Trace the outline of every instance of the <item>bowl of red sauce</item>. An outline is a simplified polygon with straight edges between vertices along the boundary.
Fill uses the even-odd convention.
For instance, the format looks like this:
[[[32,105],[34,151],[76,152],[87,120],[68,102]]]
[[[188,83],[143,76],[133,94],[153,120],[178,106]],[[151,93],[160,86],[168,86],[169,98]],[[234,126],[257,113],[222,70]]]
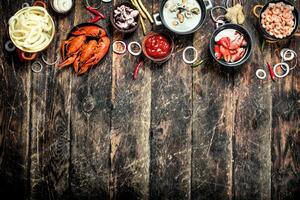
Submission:
[[[154,62],[158,63],[162,63],[167,61],[171,56],[174,48],[174,43],[172,39],[167,35],[162,33],[158,33],[152,32],[145,36],[142,46],[143,52],[145,56]]]

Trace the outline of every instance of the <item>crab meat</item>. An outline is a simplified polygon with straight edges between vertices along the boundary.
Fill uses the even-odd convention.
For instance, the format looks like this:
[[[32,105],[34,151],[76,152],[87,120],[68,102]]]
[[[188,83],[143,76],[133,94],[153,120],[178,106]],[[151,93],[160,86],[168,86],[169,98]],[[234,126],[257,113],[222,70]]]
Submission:
[[[244,37],[244,36],[237,32],[234,32],[234,33],[233,37],[226,37],[228,36],[223,37],[217,41],[214,47],[215,56],[217,60],[219,60],[223,58],[226,62],[230,63],[231,62],[236,62],[240,60],[245,54],[246,50],[247,42]]]
[[[220,51],[222,54],[223,55],[225,56],[223,57],[230,55],[230,50],[227,48],[223,46],[220,46]]]
[[[217,40],[217,44],[226,47],[224,48],[229,48],[231,42],[229,37],[225,37],[221,38],[218,42]]]
[[[244,37],[241,35],[240,35],[238,36],[230,43],[229,48],[231,50],[237,49],[241,46],[244,46],[242,45],[244,41]]]
[[[214,47],[215,56],[219,61],[222,57],[222,53],[220,51],[220,46],[216,44]]]
[[[244,49],[246,48],[238,48],[236,53],[232,55],[230,60],[231,62],[235,62],[241,59],[244,55],[246,50]]]

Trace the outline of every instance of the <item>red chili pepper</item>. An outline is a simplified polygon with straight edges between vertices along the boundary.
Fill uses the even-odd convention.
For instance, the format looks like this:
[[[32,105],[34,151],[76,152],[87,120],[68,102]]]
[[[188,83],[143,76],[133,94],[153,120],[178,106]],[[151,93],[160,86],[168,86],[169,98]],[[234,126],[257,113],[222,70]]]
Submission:
[[[94,23],[98,22],[101,18],[100,16],[97,16],[89,20],[90,23]]]
[[[273,81],[275,81],[275,74],[270,64],[268,62],[267,65],[270,73],[270,75]]]
[[[107,19],[106,18],[102,13],[90,6],[86,6],[86,9],[93,14],[97,16],[99,16],[103,19]]]
[[[134,69],[133,76],[133,80],[137,80],[136,79],[138,75],[139,70],[143,63],[143,60],[140,60]]]

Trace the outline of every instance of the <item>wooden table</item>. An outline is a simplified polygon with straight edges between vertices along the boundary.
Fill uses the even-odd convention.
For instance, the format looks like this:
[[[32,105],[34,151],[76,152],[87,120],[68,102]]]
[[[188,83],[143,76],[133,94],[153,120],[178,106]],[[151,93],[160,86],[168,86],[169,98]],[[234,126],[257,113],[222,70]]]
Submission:
[[[47,199],[110,199],[183,199],[292,199],[300,194],[300,71],[298,67],[283,79],[277,79],[275,83],[270,78],[262,81],[255,78],[255,72],[268,61],[274,64],[280,61],[275,50],[282,47],[292,48],[300,55],[299,45],[300,39],[294,38],[283,44],[267,44],[262,52],[260,48],[261,43],[256,27],[256,18],[250,13],[253,6],[264,1],[248,0],[245,4],[246,21],[244,25],[251,33],[254,43],[254,49],[250,59],[240,72],[225,74],[211,59],[200,67],[193,69],[182,61],[182,50],[189,45],[195,45],[201,58],[209,57],[208,42],[214,28],[212,20],[208,16],[201,29],[193,35],[183,36],[175,36],[176,50],[169,61],[162,65],[155,65],[148,61],[139,80],[132,81],[133,68],[139,58],[129,55],[115,55],[111,49],[104,61],[84,76],[77,77],[69,67],[61,70],[53,66],[44,66],[43,72],[35,73],[31,70],[31,63],[20,63],[15,53],[0,52],[0,186],[1,199],[6,194],[12,199],[16,198]],[[74,25],[87,21],[91,16],[83,7],[83,1],[76,0],[76,6],[68,16],[53,15],[58,30],[52,43],[45,53],[49,61],[54,61],[58,54],[60,43]],[[2,49],[7,39],[7,20],[20,8],[24,0],[6,0],[0,4],[1,39],[0,44]],[[99,23],[107,28],[110,37],[114,40],[140,41],[144,38],[141,28],[131,36],[124,37],[111,29],[107,20]],[[155,14],[159,8],[159,0],[144,0],[146,6]],[[108,16],[112,9],[111,3],[103,4],[101,11]],[[225,5],[225,0],[215,0],[213,5]],[[294,2],[300,10],[300,1]],[[147,23],[148,31],[152,27]]]

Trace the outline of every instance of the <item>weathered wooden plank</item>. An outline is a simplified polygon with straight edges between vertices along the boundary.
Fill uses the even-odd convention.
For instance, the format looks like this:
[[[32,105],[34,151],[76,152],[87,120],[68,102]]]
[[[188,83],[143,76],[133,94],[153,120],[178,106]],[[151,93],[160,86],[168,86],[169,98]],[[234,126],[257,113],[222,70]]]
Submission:
[[[231,199],[232,195],[232,141],[234,114],[233,105],[233,75],[222,71],[222,67],[215,63],[209,53],[208,49],[210,36],[214,30],[215,26],[209,15],[204,25],[195,35],[194,45],[198,51],[201,59],[207,58],[211,59],[193,71],[193,116],[192,163],[192,199]],[[225,5],[225,1],[214,1],[214,5]]]
[[[28,189],[29,185],[28,178],[29,163],[28,162],[30,142],[29,140],[30,136],[29,133],[31,124],[30,123],[30,105],[31,99],[30,92],[31,88],[30,83],[30,74],[28,66],[18,62],[15,54],[4,51],[4,44],[8,39],[7,26],[7,22],[11,15],[20,8],[20,1],[17,1],[13,4],[8,1],[5,1],[0,4],[0,13],[1,17],[0,26],[1,27],[0,34],[0,45],[1,49],[0,54],[0,193],[2,197],[7,196],[13,199],[24,199],[29,197]],[[7,12],[8,9],[12,12]]]
[[[69,182],[70,138],[70,108],[71,104],[70,87],[70,75],[68,72],[62,73],[54,66],[48,66],[39,58],[38,60],[45,65],[42,73],[32,73],[32,103],[31,105],[32,117],[31,160],[31,199],[64,199],[68,197],[69,189]],[[50,62],[54,62],[59,55],[60,39],[65,36],[64,31],[60,31],[55,36],[54,40],[47,50],[43,52]],[[57,30],[68,30],[70,27],[70,21],[66,18],[60,18],[53,16],[57,26]],[[71,19],[74,13],[69,15]]]
[[[107,199],[109,195],[110,155],[110,115],[111,105],[110,101],[111,93],[111,54],[109,53],[100,64],[91,69],[87,74],[79,77],[73,75],[71,85],[72,89],[71,94],[72,97],[71,102],[71,168],[70,175],[72,199]],[[74,25],[88,21],[91,17],[89,13],[83,9],[84,1],[76,1]],[[111,8],[109,4],[102,4],[101,12],[105,13],[106,16],[109,16]],[[107,24],[107,19],[101,22],[102,27]],[[67,72],[73,74],[73,69],[72,72]]]
[[[185,36],[177,36],[173,35],[175,43],[175,50],[170,60],[164,64],[152,66],[152,79],[151,83],[152,87],[151,106],[151,140],[150,185],[150,195],[151,199],[190,199],[191,178],[191,152],[192,110],[192,69],[183,63],[182,56],[182,51],[187,45],[192,44],[193,39],[193,35]],[[160,3],[156,0],[153,4],[153,11],[158,12]],[[162,31],[167,32],[164,28]]]
[[[132,81],[132,74],[134,67],[137,63],[138,59],[128,53],[124,55],[113,55],[112,76],[112,101],[113,105],[112,116],[111,139],[111,199],[148,199],[149,195],[149,163],[150,159],[149,144],[150,115],[151,105],[151,79],[150,62],[144,63],[145,69],[142,69],[143,73],[139,75],[138,80]],[[115,32],[113,35],[114,41],[119,40],[124,40],[125,42],[136,41],[141,42],[143,38],[142,30],[140,26],[137,31],[131,35],[125,36]],[[151,11],[152,1],[144,1],[148,9]],[[122,1],[116,0],[114,5]],[[150,27],[147,21],[147,27],[150,31]]]
[[[255,77],[255,73],[258,68],[264,68],[264,62],[271,61],[270,50],[270,46],[266,47],[264,54],[261,51],[260,46],[259,34],[257,34],[256,25],[257,19],[252,15],[247,15],[247,19],[244,25],[253,37],[253,46],[252,55],[249,62],[245,64],[242,71],[235,74],[234,83],[234,120],[234,150],[233,154],[234,161],[233,168],[234,198],[239,199],[271,199],[271,110],[271,106],[272,102],[270,86],[273,84],[271,80],[260,81]],[[245,5],[245,10],[251,10],[256,3],[262,3],[262,1],[256,2],[251,2],[247,1]]]
[[[273,96],[272,101],[272,129],[273,127],[272,136],[272,199],[296,199],[300,194],[300,136],[299,132],[300,116],[300,76],[299,69],[295,68],[285,79],[278,79],[278,82],[273,86],[272,91]],[[299,42],[300,42],[299,38],[293,38],[288,46],[299,54],[300,53]],[[299,11],[300,8],[300,2],[296,0],[296,6]],[[300,58],[298,56],[298,63],[300,62]],[[275,60],[279,63],[279,58]]]

